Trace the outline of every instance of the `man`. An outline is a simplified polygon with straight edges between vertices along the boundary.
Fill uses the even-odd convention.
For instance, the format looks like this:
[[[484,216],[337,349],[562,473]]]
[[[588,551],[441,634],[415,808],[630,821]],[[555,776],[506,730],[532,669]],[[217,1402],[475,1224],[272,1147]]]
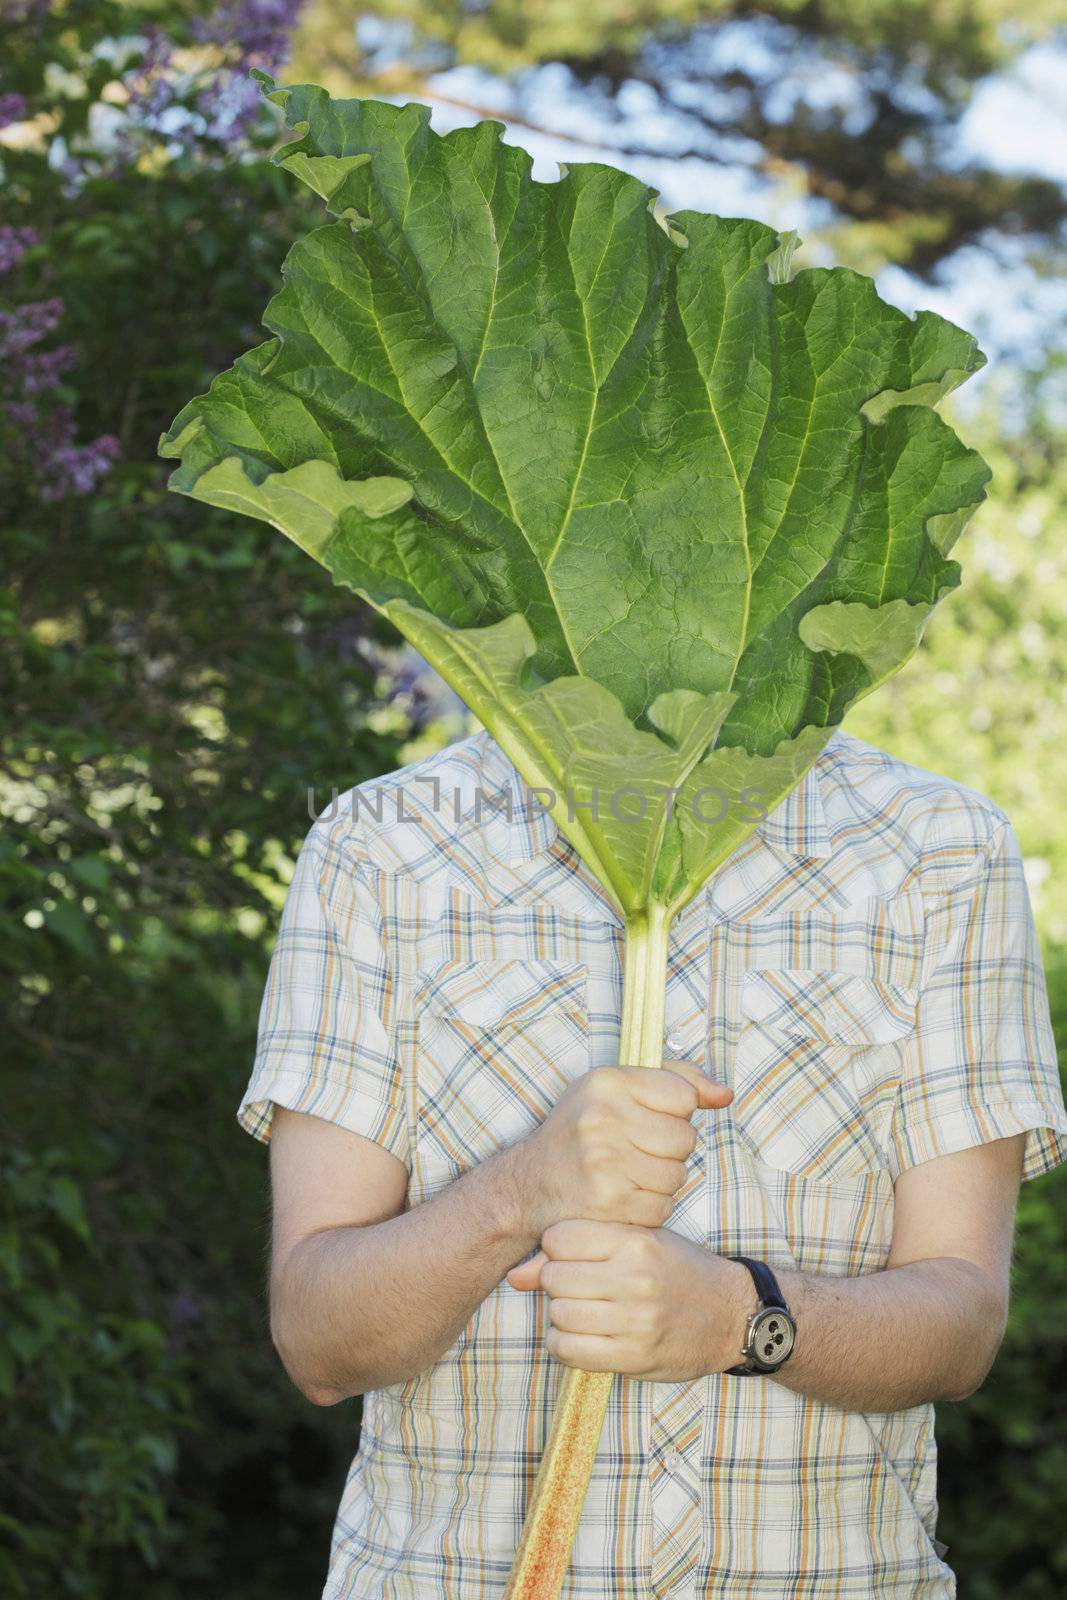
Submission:
[[[1003,812],[982,794],[902,762],[838,730],[803,781],[710,880],[672,928],[662,1071],[617,1064],[624,936],[619,914],[486,732],[347,794],[309,830],[287,899],[263,1003],[257,1061],[238,1114],[244,1128],[270,1142],[274,1208],[270,1324],[291,1379],[318,1405],[363,1395],[362,1429],[335,1525],[324,1600],[488,1600],[503,1593],[565,1367],[618,1372],[562,1595],[584,1599],[953,1597],[956,1583],[938,1539],[933,1402],[966,1399],[987,1375],[1005,1329],[1017,1187],[1067,1157],[1067,1126],[1040,959],[1017,840]]]

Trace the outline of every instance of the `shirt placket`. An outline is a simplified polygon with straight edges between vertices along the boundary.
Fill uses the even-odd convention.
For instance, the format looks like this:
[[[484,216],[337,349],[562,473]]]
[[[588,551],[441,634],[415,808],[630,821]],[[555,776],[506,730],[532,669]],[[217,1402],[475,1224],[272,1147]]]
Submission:
[[[686,1381],[644,1383],[647,1412],[648,1476],[650,1503],[650,1600],[694,1595],[703,1551],[705,1514],[702,1457],[708,1384],[705,1376]],[[703,1071],[707,1071],[708,1007],[708,935],[701,901],[678,923],[672,935],[665,1011],[664,1056],[686,1061]],[[688,1161],[686,1182],[677,1193],[667,1227],[704,1248],[709,1228],[706,1141],[701,1137]],[[698,1132],[704,1111],[693,1114]]]
[[[649,1483],[651,1507],[650,1600],[666,1600],[695,1593],[703,1542],[704,1505],[700,1455],[704,1428],[703,1417],[705,1402],[702,1383],[685,1385],[658,1384],[647,1387],[671,1392],[669,1396],[652,1400],[649,1461]]]

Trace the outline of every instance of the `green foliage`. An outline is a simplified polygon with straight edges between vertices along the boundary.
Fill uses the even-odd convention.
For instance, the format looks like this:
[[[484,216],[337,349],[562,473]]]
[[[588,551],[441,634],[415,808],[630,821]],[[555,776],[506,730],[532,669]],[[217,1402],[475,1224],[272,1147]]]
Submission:
[[[302,556],[245,524],[167,494],[153,446],[178,401],[248,343],[284,245],[315,220],[294,203],[280,174],[260,159],[105,163],[69,186],[37,147],[4,148],[0,226],[35,228],[41,240],[0,283],[6,306],[57,299],[64,309],[52,340],[77,351],[59,397],[72,408],[80,438],[116,435],[122,453],[91,496],[50,499],[29,455],[4,452],[3,519],[7,587],[0,592],[0,788],[4,1042],[0,1078],[6,1124],[0,1276],[0,1591],[15,1596],[247,1600],[269,1590],[310,1595],[321,1582],[323,1548],[358,1428],[359,1408],[315,1414],[289,1384],[271,1348],[264,1305],[268,1182],[263,1151],[238,1130],[234,1113],[251,1064],[258,1006],[284,884],[316,800],[399,763],[402,733],[377,732],[375,673],[363,654],[383,630],[324,581],[309,585]],[[80,64],[73,30],[64,60],[72,74]]]
[[[532,181],[528,154],[502,142],[495,121],[437,136],[424,106],[332,99],[316,85],[273,90],[300,138],[276,158],[324,199],[337,220],[293,247],[264,321],[273,334],[182,409],[160,446],[180,461],[171,488],[270,522],[388,617],[479,715],[531,785],[556,793],[559,825],[626,912],[657,902],[677,910],[755,824],[738,798],[756,786],[769,807],[794,785],[851,702],[872,690],[911,654],[935,602],[959,577],[947,554],[983,491],[988,472],[930,407],[983,362],[971,336],[930,312],[911,319],[879,300],[872,283],[844,268],[785,273],[787,245],[765,224],[683,211],[657,223],[652,189],[616,169],[592,163],[569,168],[557,184]],[[654,796],[636,817],[605,805],[630,773]],[[712,788],[731,797],[721,825],[706,819],[694,799]]]
[[[1035,911],[1042,931],[1054,1029],[1061,1046],[1061,1067],[1067,1068],[1067,919],[1062,888],[1067,872],[1067,820],[1061,798],[1067,785],[1062,709],[1067,702],[1067,552],[1061,532],[1067,504],[1067,453],[1060,400],[1048,407],[1040,392],[1018,395],[1006,375],[972,424],[994,469],[993,490],[968,532],[969,559],[960,591],[933,618],[915,658],[878,694],[849,714],[849,730],[929,770],[942,772],[993,797],[1010,814],[1023,846]],[[1020,1195],[1010,1318],[1003,1345],[988,1381],[966,1404],[938,1407],[940,1537],[950,1543],[948,1560],[960,1577],[960,1592],[978,1600],[1054,1600],[1066,1580],[1067,1401],[1055,1378],[1067,1361],[1067,1258],[1063,1222],[1067,1209],[1067,1167],[1022,1187]],[[1048,375],[1057,375],[1056,331],[1051,329]]]
[[[38,1517],[4,1516],[0,1523],[6,1537],[0,1548],[0,1579],[5,1595],[32,1597],[44,1573],[70,1573],[60,1592],[79,1593],[86,1571],[115,1551],[134,1550],[149,1567],[157,1565],[165,1542],[165,1506],[176,1468],[180,1420],[191,1413],[190,1390],[167,1351],[167,1335],[159,1323],[128,1304],[95,1312],[73,1289],[88,1259],[98,1270],[103,1264],[87,1218],[83,1188],[64,1170],[69,1157],[60,1146],[30,1151],[16,1145],[6,1151],[0,1171],[3,1201],[0,1237],[0,1287],[12,1316],[0,1334],[0,1401],[21,1435],[18,1500],[40,1507]],[[26,1416],[34,1418],[32,1433],[18,1426]]]
[[[993,393],[967,430],[979,434],[994,473],[994,490],[967,532],[968,561],[960,590],[931,618],[920,652],[884,690],[851,712],[847,726],[861,736],[993,795],[1015,822],[1027,855],[1038,918],[1050,949],[1067,945],[1067,903],[1060,887],[1067,864],[1067,813],[1060,799],[1067,790],[1067,746],[1063,738],[1067,685],[1067,552],[1062,535],[1067,479],[1063,424],[1039,400],[1024,400],[1023,421],[1012,417],[1020,402],[1007,393]]]

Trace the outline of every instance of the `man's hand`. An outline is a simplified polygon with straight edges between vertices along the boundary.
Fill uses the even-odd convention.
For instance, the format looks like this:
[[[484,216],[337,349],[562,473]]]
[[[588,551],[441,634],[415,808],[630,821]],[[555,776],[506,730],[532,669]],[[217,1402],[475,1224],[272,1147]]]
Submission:
[[[663,1068],[597,1067],[571,1083],[537,1129],[514,1146],[526,1214],[539,1234],[557,1221],[578,1218],[658,1228],[670,1216],[675,1193],[685,1181],[687,1160],[699,1137],[689,1120],[697,1109],[722,1109],[734,1097],[730,1087],[716,1082],[689,1062],[667,1059]]]
[[[744,1266],[713,1254],[670,1230],[568,1218],[545,1229],[539,1254],[506,1273],[513,1289],[543,1289],[550,1298],[546,1349],[563,1365],[593,1372],[618,1372],[653,1381],[689,1381],[738,1363],[748,1311],[756,1307],[751,1278]]]

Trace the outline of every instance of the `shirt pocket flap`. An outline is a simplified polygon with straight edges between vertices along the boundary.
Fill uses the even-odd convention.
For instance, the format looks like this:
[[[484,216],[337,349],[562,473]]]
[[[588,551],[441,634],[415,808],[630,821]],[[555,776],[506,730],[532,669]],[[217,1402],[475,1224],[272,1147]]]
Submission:
[[[490,1030],[497,1034],[521,1028],[534,1031],[547,1020],[567,1020],[580,1032],[587,1028],[586,986],[588,969],[584,963],[515,958],[444,963],[440,968],[418,973],[413,990],[413,1008],[422,1023],[431,1019],[460,1028]]]
[[[854,1048],[897,1040],[915,1029],[919,989],[891,983],[880,977],[854,970],[765,967],[745,971],[741,989],[741,1010],[744,1017],[770,1031],[797,1038],[815,1039],[828,1044],[851,1044]]]
[[[590,1069],[590,1048],[586,964],[542,959],[513,959],[451,963],[417,975],[412,995],[417,1028],[414,1121],[418,1156],[417,1199],[538,1127],[572,1081]]]

